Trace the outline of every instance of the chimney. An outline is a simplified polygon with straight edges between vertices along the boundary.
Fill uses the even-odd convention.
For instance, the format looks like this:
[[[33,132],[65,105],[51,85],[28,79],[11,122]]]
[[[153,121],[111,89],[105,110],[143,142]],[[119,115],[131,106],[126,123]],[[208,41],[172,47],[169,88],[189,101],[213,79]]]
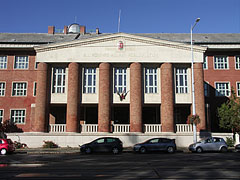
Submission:
[[[96,34],[100,34],[99,29],[100,28],[96,28]]]
[[[84,26],[80,26],[80,34],[85,34],[86,32],[86,27]]]
[[[55,27],[53,26],[48,26],[48,34],[54,34],[55,32]]]
[[[64,34],[68,34],[68,26],[64,26]]]

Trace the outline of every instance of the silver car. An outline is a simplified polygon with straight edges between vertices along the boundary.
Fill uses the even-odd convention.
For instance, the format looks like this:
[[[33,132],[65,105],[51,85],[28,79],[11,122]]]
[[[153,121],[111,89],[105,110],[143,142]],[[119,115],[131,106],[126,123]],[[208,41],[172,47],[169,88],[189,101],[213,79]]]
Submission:
[[[227,152],[228,148],[228,147],[224,139],[223,138],[215,137],[211,137],[206,139],[205,139],[198,142],[190,145],[189,148],[190,151],[195,152],[202,153],[200,152],[207,151],[214,151]]]

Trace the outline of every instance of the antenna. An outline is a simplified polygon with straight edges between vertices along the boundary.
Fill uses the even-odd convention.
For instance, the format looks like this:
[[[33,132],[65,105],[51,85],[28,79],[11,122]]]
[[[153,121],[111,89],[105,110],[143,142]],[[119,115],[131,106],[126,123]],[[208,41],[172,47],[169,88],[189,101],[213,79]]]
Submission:
[[[120,31],[120,20],[121,14],[121,10],[120,8],[119,13],[118,26],[118,34]]]

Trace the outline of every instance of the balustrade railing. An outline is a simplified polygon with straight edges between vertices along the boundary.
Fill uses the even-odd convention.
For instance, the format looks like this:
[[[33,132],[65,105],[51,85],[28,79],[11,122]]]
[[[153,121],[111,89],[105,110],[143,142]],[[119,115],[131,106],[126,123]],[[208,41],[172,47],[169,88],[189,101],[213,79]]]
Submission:
[[[85,133],[97,133],[98,131],[98,124],[83,124],[81,125],[82,127],[82,132]]]
[[[51,124],[48,126],[50,126],[49,130],[50,129],[49,131],[53,133],[61,133],[66,132],[66,124]]]
[[[144,132],[147,133],[157,133],[161,132],[161,124],[144,124]]]
[[[128,124],[113,124],[113,132],[116,133],[126,133],[130,132],[130,125]]]
[[[193,132],[193,128],[192,124],[176,124],[176,132],[178,133],[179,132],[184,133],[188,133]]]

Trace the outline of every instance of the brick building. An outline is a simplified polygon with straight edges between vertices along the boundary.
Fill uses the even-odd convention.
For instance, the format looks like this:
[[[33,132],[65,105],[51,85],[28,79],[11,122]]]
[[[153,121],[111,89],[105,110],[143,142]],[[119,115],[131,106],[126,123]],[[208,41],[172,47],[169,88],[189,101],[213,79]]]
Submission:
[[[10,119],[26,132],[60,132],[88,133],[97,132],[137,133],[192,132],[192,126],[186,124],[187,117],[191,112],[192,97],[191,82],[191,57],[190,34],[167,34],[162,33],[148,34],[104,33],[100,34],[98,28],[95,33],[86,33],[85,26],[79,26],[76,34],[72,28],[64,27],[64,33],[56,33],[54,27],[50,26],[47,34],[22,34],[0,33],[0,122]],[[234,87],[240,97],[240,71],[239,48],[240,38],[239,34],[194,34],[193,38],[194,66],[196,113],[201,117],[201,122],[198,126],[198,131],[205,130],[219,131],[216,115],[216,108],[230,96],[230,86]]]

